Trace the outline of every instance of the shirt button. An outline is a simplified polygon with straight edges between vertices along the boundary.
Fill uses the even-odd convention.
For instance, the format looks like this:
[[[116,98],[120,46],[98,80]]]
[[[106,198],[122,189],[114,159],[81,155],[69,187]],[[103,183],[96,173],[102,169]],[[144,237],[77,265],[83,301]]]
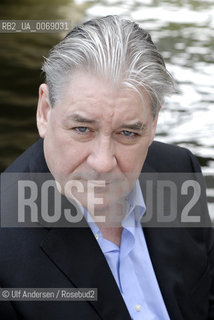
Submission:
[[[137,312],[141,311],[141,305],[140,304],[136,304],[135,309],[136,307],[136,311],[139,311]]]
[[[95,234],[95,238],[98,240],[99,239],[99,235],[97,234]]]

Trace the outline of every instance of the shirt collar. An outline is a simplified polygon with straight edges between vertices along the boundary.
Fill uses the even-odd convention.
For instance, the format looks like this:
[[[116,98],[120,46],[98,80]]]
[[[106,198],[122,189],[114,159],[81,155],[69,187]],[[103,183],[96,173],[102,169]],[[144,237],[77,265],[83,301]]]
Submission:
[[[146,208],[142,192],[140,186],[139,180],[137,180],[133,188],[127,197],[126,202],[127,200],[127,207],[126,214],[123,220],[122,221],[122,226],[126,225],[126,224],[130,219],[138,224],[140,223],[141,219],[144,214],[146,210]],[[134,228],[135,224],[132,223]]]
[[[140,221],[146,210],[146,208],[143,196],[140,185],[139,180],[137,180],[133,188],[129,194],[126,199],[126,212],[125,216],[122,221],[122,227],[128,229],[132,228],[132,229],[140,225]],[[90,221],[89,223],[87,217],[89,217],[90,215],[86,209],[82,208],[83,213],[93,233],[101,235],[99,228],[92,218],[90,217]]]

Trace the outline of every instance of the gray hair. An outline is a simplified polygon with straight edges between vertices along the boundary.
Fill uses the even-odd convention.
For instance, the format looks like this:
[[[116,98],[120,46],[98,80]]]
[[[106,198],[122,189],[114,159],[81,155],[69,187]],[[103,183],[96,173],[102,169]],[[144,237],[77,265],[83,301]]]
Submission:
[[[160,105],[162,105],[165,96],[176,91],[173,78],[166,69],[163,58],[152,41],[150,35],[137,24],[134,22],[114,16],[107,16],[101,18],[89,20],[81,25],[77,26],[67,34],[65,38],[51,50],[49,57],[45,59],[42,69],[46,76],[46,82],[49,88],[49,98],[52,106],[61,99],[60,94],[68,81],[70,76],[76,71],[81,70],[99,75],[106,78],[111,81],[114,85],[119,84],[137,91],[143,99],[142,90],[145,90],[150,96],[153,114],[155,115]]]

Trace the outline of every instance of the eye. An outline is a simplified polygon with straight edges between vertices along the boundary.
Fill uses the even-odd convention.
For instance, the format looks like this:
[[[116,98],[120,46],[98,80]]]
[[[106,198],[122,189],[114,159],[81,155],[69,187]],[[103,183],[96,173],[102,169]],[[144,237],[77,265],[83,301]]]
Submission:
[[[74,129],[77,133],[81,133],[81,134],[89,132],[89,128],[87,127],[81,126],[79,127],[75,127]]]
[[[126,137],[135,137],[136,135],[136,133],[126,130],[122,130],[124,131],[121,131],[121,134]]]

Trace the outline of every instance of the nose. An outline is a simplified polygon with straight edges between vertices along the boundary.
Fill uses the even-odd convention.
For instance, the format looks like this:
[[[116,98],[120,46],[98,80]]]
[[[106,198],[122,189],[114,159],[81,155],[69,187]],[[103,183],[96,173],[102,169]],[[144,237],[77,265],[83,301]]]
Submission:
[[[112,172],[112,171],[117,165],[117,161],[114,153],[113,146],[111,142],[109,137],[102,137],[96,141],[91,147],[91,151],[87,159],[87,161],[88,165],[98,173],[105,173]]]

